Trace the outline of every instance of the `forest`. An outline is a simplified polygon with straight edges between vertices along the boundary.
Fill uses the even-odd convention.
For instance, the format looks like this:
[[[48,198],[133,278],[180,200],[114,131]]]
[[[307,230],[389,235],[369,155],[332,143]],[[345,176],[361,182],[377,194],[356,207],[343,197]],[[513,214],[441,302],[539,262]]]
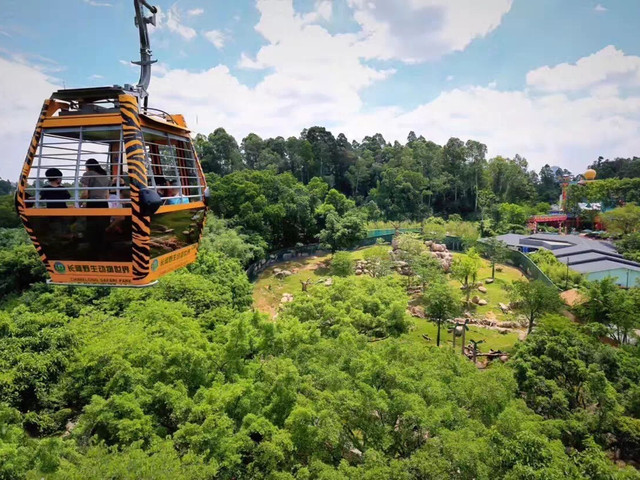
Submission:
[[[195,141],[211,192],[210,209],[197,261],[145,289],[52,286],[45,283],[46,272],[15,215],[10,194],[0,198],[0,479],[259,479],[272,480],[421,479],[640,479],[640,351],[636,342],[640,286],[622,290],[610,281],[588,282],[574,279],[585,301],[574,308],[561,303],[558,288],[538,281],[514,280],[504,290],[525,322],[526,339],[515,341],[506,362],[493,362],[482,369],[445,342],[448,322],[470,306],[470,295],[482,257],[499,281],[506,263],[504,246],[485,239],[499,233],[524,231],[529,215],[546,212],[559,198],[564,170],[548,165],[533,173],[524,158],[488,158],[485,144],[451,138],[444,147],[410,133],[405,145],[387,143],[379,134],[354,143],[321,127],[311,127],[298,137],[263,139],[252,133],[239,143],[221,128]],[[295,300],[281,307],[275,319],[255,308],[255,289],[244,270],[276,250],[318,243],[326,250],[333,286],[297,287]],[[628,204],[607,221],[630,257],[639,253],[638,159],[597,160],[605,185],[570,192],[572,203],[603,194]],[[354,259],[347,254],[374,228],[414,227],[417,232],[396,239],[411,276],[402,276],[392,271],[388,245],[373,245],[361,253],[368,274],[354,275]],[[449,235],[460,239],[463,252],[455,252],[449,274],[426,253],[425,242],[442,242]],[[442,344],[406,341],[411,331],[428,324],[443,330]],[[427,313],[426,318],[413,318],[406,309],[413,300]],[[552,274],[552,260],[539,255],[533,259]]]

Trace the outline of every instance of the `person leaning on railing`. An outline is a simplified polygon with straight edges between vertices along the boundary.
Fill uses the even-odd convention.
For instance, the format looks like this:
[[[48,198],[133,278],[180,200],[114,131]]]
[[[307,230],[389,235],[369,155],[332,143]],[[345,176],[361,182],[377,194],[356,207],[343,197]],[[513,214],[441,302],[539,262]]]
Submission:
[[[88,188],[81,193],[81,199],[90,200],[84,203],[87,208],[108,208],[108,201],[110,181],[106,171],[100,165],[96,159],[90,158],[85,164],[86,170],[80,181],[81,185]]]
[[[66,188],[61,186],[63,173],[58,168],[50,168],[46,170],[45,175],[48,181],[48,185],[44,186],[40,192],[40,199],[46,201],[46,208],[67,208],[67,204],[66,201],[71,199],[71,195]]]

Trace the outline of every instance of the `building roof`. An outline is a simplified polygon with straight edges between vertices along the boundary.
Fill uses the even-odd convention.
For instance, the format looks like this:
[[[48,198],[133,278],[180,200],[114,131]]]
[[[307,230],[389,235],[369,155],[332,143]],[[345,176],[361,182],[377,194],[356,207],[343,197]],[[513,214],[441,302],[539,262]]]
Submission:
[[[613,261],[609,260],[600,260],[592,262],[574,265],[575,264],[569,264],[570,268],[581,273],[590,273],[613,270],[618,269],[625,269],[640,272],[640,266],[634,265],[628,265]]]
[[[640,264],[626,259],[616,251],[615,246],[608,242],[596,240],[576,235],[559,235],[539,233],[530,235],[507,234],[496,237],[512,248],[520,249],[525,248],[537,249],[544,248],[549,250],[563,263],[568,263],[572,269],[581,273],[590,273],[618,269],[626,269],[640,272]]]

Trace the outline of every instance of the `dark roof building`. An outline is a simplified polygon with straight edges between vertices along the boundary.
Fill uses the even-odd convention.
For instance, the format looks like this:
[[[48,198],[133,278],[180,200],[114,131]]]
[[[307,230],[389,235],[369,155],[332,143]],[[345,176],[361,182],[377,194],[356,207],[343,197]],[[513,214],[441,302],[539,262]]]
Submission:
[[[570,268],[585,275],[590,280],[599,280],[610,276],[620,285],[626,287],[633,286],[640,281],[640,264],[626,259],[620,255],[611,243],[574,235],[557,235],[540,233],[529,235],[507,234],[496,237],[512,248],[527,253],[543,248],[549,250],[563,263],[568,264]]]

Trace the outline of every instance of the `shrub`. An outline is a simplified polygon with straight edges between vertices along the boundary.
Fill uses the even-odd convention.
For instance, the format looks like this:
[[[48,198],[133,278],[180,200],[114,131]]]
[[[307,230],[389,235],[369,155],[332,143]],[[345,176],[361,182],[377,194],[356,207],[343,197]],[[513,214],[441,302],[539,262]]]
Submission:
[[[344,277],[349,275],[353,273],[354,263],[351,256],[348,252],[337,252],[334,256],[331,262],[331,271],[333,275]]]

